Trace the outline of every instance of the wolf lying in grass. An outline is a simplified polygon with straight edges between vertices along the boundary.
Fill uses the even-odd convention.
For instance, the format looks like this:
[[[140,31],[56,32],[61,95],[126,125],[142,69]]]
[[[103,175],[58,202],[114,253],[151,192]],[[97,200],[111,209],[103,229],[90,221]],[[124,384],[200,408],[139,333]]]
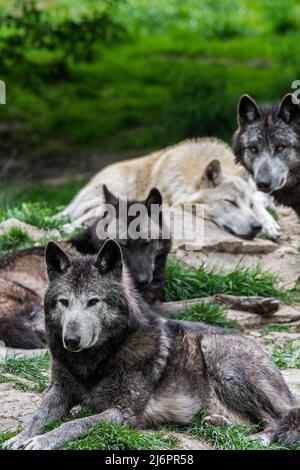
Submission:
[[[267,444],[277,441],[288,448],[296,445],[300,437],[300,411],[280,372],[259,346],[243,336],[227,335],[198,332],[179,322],[164,319],[154,314],[135,288],[129,270],[123,260],[120,247],[114,240],[107,240],[97,256],[70,258],[59,246],[52,242],[47,245],[46,256],[49,284],[45,298],[46,324],[52,358],[51,383],[39,408],[26,429],[19,435],[6,442],[6,446],[12,449],[39,450],[51,450],[88,433],[90,429],[103,419],[142,428],[168,422],[189,423],[198,412],[206,412],[206,422],[218,425],[233,423],[261,424],[262,431],[252,436]],[[95,411],[94,415],[68,422],[49,432],[41,434],[46,423],[66,417],[73,406],[86,404]]]
[[[44,247],[35,247],[6,255],[0,258],[0,340],[4,341],[7,346],[22,348],[39,348],[45,346],[46,342],[44,320],[43,297],[47,283],[47,274],[44,259]],[[124,257],[131,270],[135,284],[146,301],[152,305],[157,304],[157,309],[163,300],[164,282],[167,258],[171,247],[171,240],[160,236],[163,220],[153,228],[154,223],[152,219],[152,228],[156,230],[158,235],[158,239],[124,239],[116,238],[122,245]],[[60,242],[60,246],[71,255],[82,254],[96,254],[105,240],[98,237],[96,232],[98,219],[79,235],[67,241]],[[118,211],[119,200],[105,187],[104,191],[105,203],[113,205],[116,209],[117,221],[119,225],[126,224],[123,228],[123,232],[128,232],[128,226],[134,217],[128,217],[124,222]],[[127,201],[127,209],[133,204],[137,202],[144,205],[148,210],[149,217],[151,217],[151,204],[162,204],[161,196],[158,190],[152,189],[144,201]],[[148,229],[147,223],[143,230]]]
[[[223,142],[216,139],[199,139],[181,142],[177,145],[153,153],[147,156],[120,162],[109,166],[100,171],[78,194],[64,211],[63,215],[69,217],[71,221],[76,221],[70,227],[83,223],[88,218],[101,214],[104,201],[102,187],[105,183],[117,196],[125,196],[129,199],[143,199],[150,187],[158,187],[163,197],[164,203],[168,205],[197,203],[202,204],[205,218],[211,220],[224,229],[240,237],[253,239],[262,229],[272,238],[277,238],[279,234],[279,226],[265,208],[269,203],[268,197],[256,190],[252,180],[247,181],[242,177],[244,171],[242,167],[235,164],[234,156],[229,146]]]

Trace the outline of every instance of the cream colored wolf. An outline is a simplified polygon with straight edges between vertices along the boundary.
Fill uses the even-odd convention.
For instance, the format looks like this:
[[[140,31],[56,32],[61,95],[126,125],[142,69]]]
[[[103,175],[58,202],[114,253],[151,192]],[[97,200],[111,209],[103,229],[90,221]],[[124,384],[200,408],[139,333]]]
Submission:
[[[103,183],[116,195],[130,199],[143,199],[151,187],[157,187],[162,194],[164,203],[169,205],[195,203],[203,204],[205,218],[213,221],[222,228],[240,237],[253,238],[261,229],[274,239],[279,235],[279,226],[265,208],[269,203],[268,197],[256,190],[252,180],[244,178],[244,168],[235,164],[234,156],[230,147],[219,139],[205,138],[184,141],[176,145],[154,152],[146,156],[115,163],[98,172],[65,209],[63,214],[76,224],[80,224],[90,218],[101,214],[101,206],[104,202]]]

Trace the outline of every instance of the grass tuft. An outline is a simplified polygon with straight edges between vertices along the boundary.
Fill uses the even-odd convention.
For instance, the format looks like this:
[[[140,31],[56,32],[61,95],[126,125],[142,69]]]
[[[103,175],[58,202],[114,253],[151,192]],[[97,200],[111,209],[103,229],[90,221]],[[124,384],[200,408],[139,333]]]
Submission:
[[[63,447],[64,450],[156,450],[171,449],[175,447],[177,440],[171,437],[165,436],[159,432],[151,432],[143,433],[119,424],[108,422],[102,422],[89,431],[87,436],[76,440]]]
[[[272,358],[277,367],[282,368],[300,368],[300,340],[296,341],[286,342],[283,348],[273,350]]]
[[[277,287],[278,279],[275,275],[263,272],[259,266],[253,269],[237,266],[235,270],[226,274],[219,274],[212,271],[208,271],[202,266],[196,269],[185,268],[179,261],[173,259],[168,262],[165,289],[165,301],[185,300],[198,297],[205,297],[217,294],[240,295],[257,295],[276,298],[286,302],[290,300],[291,294],[288,292]]]
[[[51,207],[45,203],[33,202],[23,202],[23,203],[12,208],[8,208],[0,211],[0,222],[7,219],[15,218],[28,224],[33,225],[41,229],[59,229],[65,222],[65,220],[56,217],[52,217],[57,214],[63,207]]]
[[[221,427],[203,424],[203,416],[198,416],[193,421],[185,430],[196,439],[204,440],[209,443],[217,450],[281,450],[286,449],[278,444],[273,444],[265,448],[259,441],[255,440],[254,441],[249,439],[250,434],[255,433],[255,427],[249,427],[241,425],[234,425],[227,427]]]
[[[10,252],[27,248],[33,246],[35,242],[29,235],[25,230],[19,227],[13,227],[6,232],[7,233],[0,234],[0,256]]]
[[[181,320],[199,321],[220,326],[221,327],[234,328],[238,327],[237,323],[233,320],[227,319],[225,311],[219,306],[212,302],[200,302],[196,304],[189,307],[183,311],[178,313],[174,318]]]
[[[49,379],[48,373],[50,366],[50,354],[51,353],[47,352],[41,356],[33,357],[11,357],[7,358],[4,362],[0,363],[0,372],[5,373],[9,373],[17,375],[31,381],[35,383],[37,391],[42,392],[45,390],[48,385]]]

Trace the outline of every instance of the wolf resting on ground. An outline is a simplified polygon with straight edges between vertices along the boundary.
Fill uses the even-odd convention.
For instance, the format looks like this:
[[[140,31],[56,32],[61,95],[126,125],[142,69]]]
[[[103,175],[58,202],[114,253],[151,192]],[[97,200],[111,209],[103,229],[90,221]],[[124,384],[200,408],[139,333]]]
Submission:
[[[271,193],[276,202],[293,208],[300,218],[300,105],[294,103],[292,94],[287,94],[279,105],[268,105],[258,106],[254,100],[248,95],[243,95],[240,100],[238,108],[238,121],[239,127],[234,136],[234,150],[237,162],[243,165],[253,177],[258,189],[266,193]]]
[[[52,369],[51,382],[42,402],[27,428],[19,435],[6,442],[8,448],[31,450],[54,449],[85,434],[100,421],[107,420],[142,428],[166,422],[189,423],[198,412],[206,412],[206,422],[213,424],[244,423],[261,425],[261,432],[251,436],[267,444],[276,441],[288,447],[294,446],[300,439],[300,411],[280,372],[259,346],[243,336],[226,335],[198,332],[179,322],[164,319],[154,314],[135,289],[128,269],[122,258],[120,246],[114,241],[108,239],[96,257],[79,257],[71,258],[55,243],[49,242],[46,252],[47,268],[50,282],[45,298],[46,323],[52,357]],[[45,425],[50,421],[65,417],[74,405],[86,404],[95,411],[94,415],[68,422],[49,432],[41,434]]]
[[[98,173],[77,195],[62,213],[73,221],[71,226],[79,225],[89,218],[101,214],[103,203],[103,194],[102,187],[105,183],[114,194],[132,199],[143,199],[151,186],[160,189],[165,205],[179,204],[202,204],[205,218],[211,220],[224,229],[240,237],[253,238],[262,230],[267,233],[273,238],[277,238],[279,234],[279,226],[266,209],[267,201],[266,195],[256,190],[252,181],[246,181],[243,177],[244,170],[242,166],[236,165],[233,153],[228,145],[218,139],[198,139],[181,142],[177,145],[155,152],[147,156],[129,160],[110,165]]]
[[[36,348],[45,347],[46,341],[44,320],[43,297],[47,283],[47,275],[44,257],[44,247],[36,247],[19,251],[0,257],[0,339],[8,346],[20,348]],[[104,200],[115,207],[117,223],[127,238],[121,239],[117,236],[117,240],[122,246],[123,254],[126,261],[131,270],[135,284],[146,301],[150,304],[159,308],[163,298],[166,264],[171,245],[171,238],[161,238],[160,233],[164,222],[162,217],[155,225],[152,219],[151,206],[155,204],[161,206],[162,200],[160,193],[154,187],[144,201],[127,201],[127,211],[135,202],[144,205],[148,210],[149,219],[142,228],[146,233],[151,218],[151,228],[157,232],[157,239],[146,237],[132,240],[128,235],[128,226],[132,221],[134,217],[127,217],[125,222],[119,212],[119,200],[104,186]],[[60,242],[60,246],[71,255],[82,254],[96,254],[105,241],[97,236],[97,224],[100,218],[97,218],[92,225],[85,229],[81,234],[66,241]]]

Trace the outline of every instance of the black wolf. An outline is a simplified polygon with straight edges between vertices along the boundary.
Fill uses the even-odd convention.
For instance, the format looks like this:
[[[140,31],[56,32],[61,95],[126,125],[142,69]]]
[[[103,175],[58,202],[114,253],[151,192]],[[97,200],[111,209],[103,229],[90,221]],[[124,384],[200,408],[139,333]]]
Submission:
[[[243,95],[240,100],[238,108],[238,119],[239,127],[234,136],[233,146],[237,162],[242,164],[253,177],[259,190],[273,195],[276,202],[293,208],[300,217],[300,109],[299,104],[295,104],[293,94],[287,94],[279,105],[268,105],[258,106],[254,100],[248,95]]]
[[[277,441],[288,447],[296,445],[300,437],[300,411],[280,372],[259,346],[243,336],[223,335],[197,332],[178,322],[164,319],[154,314],[135,288],[129,270],[123,260],[120,245],[109,239],[103,246],[97,257],[70,257],[58,246],[50,241],[46,251],[47,268],[50,281],[45,298],[46,324],[52,358],[51,383],[39,408],[28,426],[23,432],[6,443],[9,448],[31,450],[54,449],[85,434],[100,421],[107,420],[143,428],[167,422],[189,423],[198,412],[206,412],[206,422],[213,424],[244,423],[261,425],[262,431],[252,436],[268,444]],[[49,432],[41,434],[44,426],[49,422],[66,416],[73,406],[85,403],[94,410],[95,415],[67,422]]]

